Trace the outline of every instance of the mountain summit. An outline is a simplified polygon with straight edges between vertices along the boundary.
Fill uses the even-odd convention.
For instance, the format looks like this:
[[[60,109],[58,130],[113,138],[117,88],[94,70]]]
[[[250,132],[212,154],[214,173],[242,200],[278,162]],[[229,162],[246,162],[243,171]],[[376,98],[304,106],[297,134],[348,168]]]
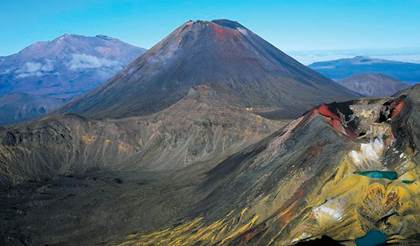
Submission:
[[[133,46],[116,39],[101,35],[91,37],[72,34],[65,34],[50,41],[45,41],[37,42],[10,56],[0,57],[0,95],[12,93],[28,93],[45,96],[53,96],[61,98],[69,98],[96,87],[99,84],[120,70],[127,64],[144,52],[144,49]]]
[[[291,58],[263,39],[237,22],[226,20],[215,20],[211,21],[189,21],[179,27],[103,86],[66,106],[64,110],[95,118],[117,118],[129,116],[152,114],[170,106],[184,97],[193,86],[202,85],[210,86],[232,104],[250,108],[257,111],[276,111],[283,115],[296,115],[321,102],[347,99],[357,95],[326,78],[325,78]]]
[[[117,39],[101,35],[91,37],[72,34],[65,34],[50,41],[37,42],[12,55],[0,57],[0,125],[20,122],[36,118],[60,107],[71,99],[96,87],[108,79],[144,52],[144,49],[133,46]]]

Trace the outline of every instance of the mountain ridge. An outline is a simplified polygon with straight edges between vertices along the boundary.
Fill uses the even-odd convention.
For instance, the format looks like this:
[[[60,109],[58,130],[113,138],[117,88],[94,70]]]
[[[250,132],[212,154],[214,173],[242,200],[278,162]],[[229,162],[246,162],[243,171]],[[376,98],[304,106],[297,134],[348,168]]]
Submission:
[[[352,58],[346,58],[328,61],[316,62],[309,65],[309,67],[332,79],[337,80],[343,79],[351,76],[355,74],[366,73],[381,73],[398,79],[409,84],[420,83],[420,64],[374,58],[363,56],[357,56]]]

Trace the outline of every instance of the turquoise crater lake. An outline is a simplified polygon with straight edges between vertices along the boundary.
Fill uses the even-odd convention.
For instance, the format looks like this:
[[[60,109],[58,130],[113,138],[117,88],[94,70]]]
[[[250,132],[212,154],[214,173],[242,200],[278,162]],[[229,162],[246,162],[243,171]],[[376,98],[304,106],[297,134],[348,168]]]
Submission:
[[[398,174],[394,171],[359,171],[354,173],[356,174],[369,177],[370,178],[374,178],[378,179],[383,178],[391,180],[395,180],[398,178]]]
[[[356,245],[359,246],[374,246],[381,245],[385,243],[387,238],[385,234],[383,232],[375,230],[373,230],[366,233],[366,235],[355,240]]]

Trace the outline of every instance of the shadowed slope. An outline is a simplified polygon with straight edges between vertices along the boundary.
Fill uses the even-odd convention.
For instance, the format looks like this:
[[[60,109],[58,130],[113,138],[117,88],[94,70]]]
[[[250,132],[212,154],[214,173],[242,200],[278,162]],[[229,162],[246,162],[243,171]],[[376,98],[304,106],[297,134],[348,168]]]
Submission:
[[[338,83],[344,86],[349,89],[364,95],[369,96],[379,97],[390,96],[403,89],[408,87],[408,85],[392,77],[383,74],[371,73],[367,73],[363,74],[358,74],[338,81]]]
[[[137,169],[162,170],[179,169],[197,162],[208,161],[214,163],[218,160],[256,141],[269,134],[284,123],[280,121],[271,121],[254,114],[229,105],[221,101],[218,93],[205,86],[200,86],[191,89],[189,93],[180,101],[163,111],[147,117],[136,117],[117,120],[106,120],[102,121],[90,120],[73,115],[61,116],[53,116],[31,123],[0,130],[1,137],[0,154],[0,183],[17,183],[30,179],[38,180],[44,177],[52,177],[65,174],[82,174],[92,169],[117,170]]]
[[[65,103],[67,100],[58,98],[50,97],[37,96],[24,93],[15,93],[0,97],[0,125],[12,124],[18,122],[36,118],[44,115],[48,112],[50,112],[56,109]]]
[[[158,229],[166,223],[175,223],[178,219],[186,216],[193,203],[202,199],[203,194],[195,192],[196,185],[202,178],[203,171],[210,169],[223,159],[268,135],[285,124],[285,121],[271,121],[240,108],[224,103],[223,96],[206,86],[196,86],[182,99],[170,107],[158,113],[145,117],[136,117],[114,120],[91,120],[74,115],[53,116],[34,122],[0,130],[0,220],[5,222],[0,224],[0,244],[11,245],[27,244],[64,243],[84,242],[88,244],[94,244],[102,241],[119,240],[136,229],[141,228],[145,230]],[[22,227],[37,224],[30,229]]]

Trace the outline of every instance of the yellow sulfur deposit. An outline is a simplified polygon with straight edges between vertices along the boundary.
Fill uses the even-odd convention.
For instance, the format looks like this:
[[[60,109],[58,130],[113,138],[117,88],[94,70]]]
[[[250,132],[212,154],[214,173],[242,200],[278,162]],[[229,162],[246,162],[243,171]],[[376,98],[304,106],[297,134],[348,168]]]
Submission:
[[[166,245],[170,246],[187,245],[193,245],[197,243],[210,244],[224,244],[235,238],[254,226],[258,220],[258,216],[254,215],[253,216],[248,213],[246,208],[239,213],[239,218],[235,217],[233,211],[227,216],[228,218],[222,220],[218,220],[210,224],[206,224],[204,218],[200,217],[175,227],[160,231],[137,235],[135,234],[128,237],[126,242],[120,244],[121,246],[132,245]]]

